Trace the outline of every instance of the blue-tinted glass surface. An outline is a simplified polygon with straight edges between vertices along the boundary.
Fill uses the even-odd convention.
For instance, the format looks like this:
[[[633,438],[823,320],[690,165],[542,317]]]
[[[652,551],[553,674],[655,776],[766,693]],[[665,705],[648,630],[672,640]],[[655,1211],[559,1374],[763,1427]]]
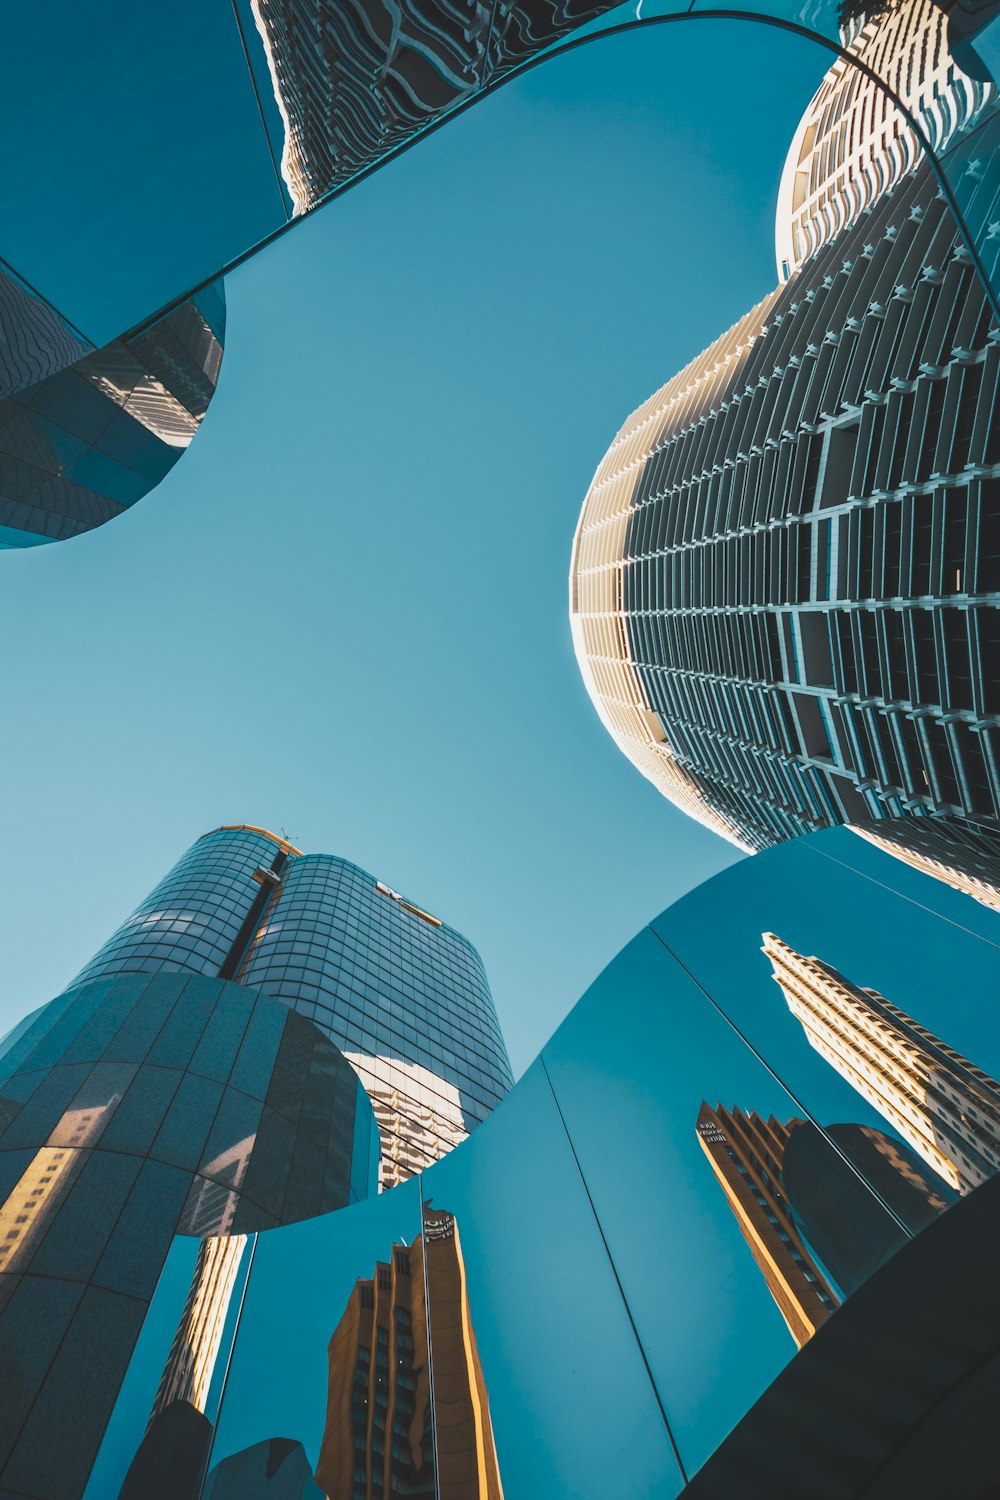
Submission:
[[[395,1245],[413,1242],[420,1230],[418,1187],[415,1181],[346,1211],[259,1235],[212,1456],[213,1464],[266,1439],[279,1436],[301,1441],[313,1466],[317,1462],[326,1419],[329,1370],[326,1347],[344,1315],[358,1281],[374,1277],[377,1265],[388,1261]]]
[[[97,346],[106,343],[203,279],[285,220],[284,210],[231,5],[185,0],[166,9],[137,7],[113,0],[84,8],[63,0],[40,11],[22,9],[7,44],[12,66],[6,100],[9,118],[21,121],[21,149],[9,158],[12,199],[35,206],[11,219],[5,233],[4,255]]]
[[[687,1470],[693,1472],[795,1353],[797,1346],[837,1305],[804,1252],[768,1194],[768,1181],[754,1182],[750,1142],[730,1181],[723,1176],[736,1123],[721,1116],[751,1111],[763,1122],[801,1120],[801,1109],[665,951],[652,932],[644,931],[612,962],[543,1051],[543,1059]],[[777,1180],[778,1165],[762,1163],[762,1171]],[[780,1131],[769,1142],[777,1157]],[[800,1273],[806,1284],[790,1285]]]
[[[511,1500],[526,1500],[538,1494],[572,1494],[580,1500],[674,1496],[681,1483],[665,1426],[570,1146],[542,1068],[536,1063],[495,1116],[462,1147],[421,1177],[425,1208],[454,1217],[460,1239],[471,1324],[481,1365],[504,1494]],[[649,1242],[650,1276],[660,1286],[662,1246]],[[627,1211],[633,1225],[642,1207],[632,1203]]]
[[[817,1049],[818,1034],[803,1011],[793,1011],[779,945],[771,959],[760,950],[767,932],[800,956],[815,957],[860,990],[872,990],[994,1080],[1000,1075],[1000,1037],[993,1016],[998,951],[994,944],[935,912],[938,899],[954,908],[953,892],[925,877],[920,901],[903,896],[819,852],[828,846],[851,849],[854,835],[834,830],[759,856],[748,866],[739,865],[676,904],[651,924],[670,949],[822,1125],[849,1118],[884,1127],[886,1118],[860,1089],[858,1072],[839,1071],[833,1056]],[[720,902],[725,904],[726,923],[719,924]]]

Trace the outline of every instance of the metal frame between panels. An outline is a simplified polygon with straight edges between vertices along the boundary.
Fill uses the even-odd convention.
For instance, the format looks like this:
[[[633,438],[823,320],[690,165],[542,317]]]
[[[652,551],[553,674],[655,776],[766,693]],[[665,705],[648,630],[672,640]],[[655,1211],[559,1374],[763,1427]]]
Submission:
[[[922,152],[928,157],[943,196],[959,230],[999,323],[1000,300],[990,281],[943,168],[920,124],[878,73],[837,42],[805,26],[782,17],[729,8],[695,9],[696,0],[684,12],[659,16],[636,15],[582,35],[571,36],[506,71],[502,77],[486,83],[406,140],[361,170],[296,217],[282,225],[190,289],[182,293],[122,337],[132,337],[284,236],[290,229],[323,208],[490,95],[539,66],[594,42],[646,28],[681,22],[700,21],[752,22],[774,27],[815,43],[871,81],[896,107],[914,135]]]

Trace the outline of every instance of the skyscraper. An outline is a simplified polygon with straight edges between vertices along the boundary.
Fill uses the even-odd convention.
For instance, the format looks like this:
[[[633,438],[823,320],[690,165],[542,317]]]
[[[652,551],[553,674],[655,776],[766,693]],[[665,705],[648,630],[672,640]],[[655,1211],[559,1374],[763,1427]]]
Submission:
[[[598,714],[624,752],[667,798],[748,851],[824,825],[913,814],[996,816],[1000,806],[1000,559],[988,538],[1000,529],[1000,335],[981,281],[914,135],[873,85],[841,61],[827,76],[793,140],[779,204],[778,245],[791,276],[637,410],[617,435],[587,492],[573,546],[569,607],[578,661]],[[884,71],[887,47],[903,94],[934,141],[947,145],[992,107],[994,88],[969,78],[947,50],[947,17],[928,0],[916,6],[891,5],[858,30],[850,50]],[[982,177],[992,181],[994,115],[977,136]]]
[[[372,1108],[353,1068],[314,1023],[256,989],[198,973],[119,972],[73,986],[34,1014],[5,1048],[0,1067],[0,1215],[5,1253],[0,1258],[0,1355],[5,1373],[0,1425],[0,1489],[72,1500],[83,1493],[167,1258],[178,1236],[221,1237],[199,1257],[192,1290],[168,1364],[167,1404],[154,1413],[157,1440],[140,1457],[152,1460],[168,1434],[190,1486],[196,1485],[211,1428],[198,1405],[211,1379],[241,1236],[342,1209],[374,1192],[378,1141]],[[175,1484],[164,1493],[177,1500],[186,1492]],[[148,1499],[154,1492],[147,1483],[132,1491]]]
[[[465,7],[434,0],[417,7],[380,0],[334,4],[334,0],[251,0],[254,21],[261,40],[284,134],[281,146],[281,171],[295,215],[304,212],[347,181],[517,63],[608,8],[605,0],[559,0],[542,6],[535,0],[502,0],[490,5],[477,0]]]
[[[803,956],[770,932],[765,934],[763,947],[790,1010],[802,1025],[809,1044],[867,1100],[935,1171],[950,1188],[965,1194],[1000,1170],[1000,1084],[872,988],[860,988],[818,958]]]
[[[285,838],[252,826],[223,827],[201,837],[87,964],[76,983],[119,972],[189,972],[235,979],[279,1000],[313,1021],[348,1058],[371,1097],[381,1132],[383,1188],[393,1186],[447,1152],[486,1117],[512,1085],[512,1075],[481,959],[467,939],[351,862],[329,855],[304,855]]]

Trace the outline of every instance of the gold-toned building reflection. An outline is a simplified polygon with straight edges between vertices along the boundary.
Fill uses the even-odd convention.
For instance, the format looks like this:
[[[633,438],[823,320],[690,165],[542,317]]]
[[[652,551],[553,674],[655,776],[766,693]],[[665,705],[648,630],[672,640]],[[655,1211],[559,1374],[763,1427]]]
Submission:
[[[458,1225],[454,1215],[424,1205],[423,1233],[410,1245],[394,1246],[389,1261],[377,1263],[371,1279],[359,1279],[330,1342],[327,1418],[315,1481],[331,1500],[487,1500],[502,1500],[502,1488],[489,1413],[488,1398],[473,1329]]]
[[[175,1401],[186,1401],[203,1414],[206,1410],[210,1387],[222,1341],[225,1322],[247,1240],[245,1234],[203,1240],[199,1248],[190,1289],[150,1415],[150,1426],[161,1411]]]
[[[840,1303],[840,1298],[822,1272],[802,1238],[783,1189],[783,1158],[792,1130],[806,1122],[794,1119],[783,1124],[772,1116],[766,1120],[755,1112],[732,1111],[703,1102],[697,1121],[698,1138],[743,1235],[795,1342],[801,1348]]]
[[[0,1208],[0,1273],[11,1273],[23,1270],[57,1209],[64,1200],[83,1167],[107,1118],[119,1101],[121,1094],[115,1093],[102,1103],[67,1110],[51,1133],[48,1143],[37,1150],[28,1166]]]
[[[992,1176],[1000,1166],[1000,1084],[875,990],[858,987],[825,962],[800,954],[773,934],[765,932],[763,947],[789,1008],[802,1025],[810,1045],[869,1102],[953,1190],[964,1194]]]

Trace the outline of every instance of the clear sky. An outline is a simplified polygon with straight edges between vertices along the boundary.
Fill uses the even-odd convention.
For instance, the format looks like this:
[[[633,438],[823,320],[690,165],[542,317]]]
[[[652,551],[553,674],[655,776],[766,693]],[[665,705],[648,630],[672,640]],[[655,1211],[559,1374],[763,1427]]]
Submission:
[[[229,279],[226,354],[218,393],[196,443],[158,490],[114,523],[71,542],[3,555],[0,605],[5,651],[6,856],[0,869],[4,918],[0,1030],[58,991],[197,835],[224,822],[282,827],[305,850],[344,854],[461,930],[481,949],[517,1072],[523,1070],[588,983],[645,921],[737,854],[674,810],[620,755],[599,723],[577,675],[567,624],[566,579],[572,534],[588,480],[624,416],[774,285],[773,209],[783,156],[797,120],[830,60],[820,49],[765,26],[699,21],[594,44],[505,88],[289,235]]]

